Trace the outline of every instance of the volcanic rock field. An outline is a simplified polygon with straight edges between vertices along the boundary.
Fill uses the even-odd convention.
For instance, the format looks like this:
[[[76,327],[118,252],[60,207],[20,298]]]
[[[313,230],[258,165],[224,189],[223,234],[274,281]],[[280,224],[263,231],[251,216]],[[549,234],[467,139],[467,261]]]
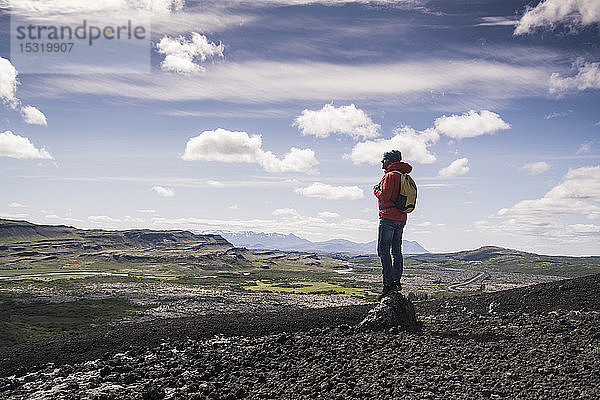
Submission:
[[[414,303],[420,330],[409,333],[396,327],[376,332],[358,330],[358,324],[375,304],[313,309],[284,309],[277,312],[222,314],[134,323],[0,349],[0,398],[11,399],[391,399],[399,398],[414,399],[600,399],[600,274],[475,296]]]

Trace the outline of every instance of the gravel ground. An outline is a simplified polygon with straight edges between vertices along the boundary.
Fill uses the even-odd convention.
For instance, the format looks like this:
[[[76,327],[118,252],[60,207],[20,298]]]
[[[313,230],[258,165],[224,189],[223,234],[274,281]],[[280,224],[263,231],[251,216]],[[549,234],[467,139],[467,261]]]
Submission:
[[[90,334],[57,341],[29,345],[29,353],[22,347],[0,349],[3,372],[0,382],[0,398],[23,399],[77,399],[149,399],[172,398],[188,399],[347,398],[470,399],[493,398],[600,399],[600,275],[471,297],[415,304],[418,318],[423,322],[420,332],[410,333],[393,329],[383,332],[360,332],[354,327],[372,305],[286,311],[259,315],[205,316],[194,321],[190,319],[162,320],[156,324],[130,325],[108,336]],[[101,348],[102,354],[95,358],[93,348]],[[70,357],[66,346],[70,346],[75,354]],[[44,348],[48,355],[38,358]]]

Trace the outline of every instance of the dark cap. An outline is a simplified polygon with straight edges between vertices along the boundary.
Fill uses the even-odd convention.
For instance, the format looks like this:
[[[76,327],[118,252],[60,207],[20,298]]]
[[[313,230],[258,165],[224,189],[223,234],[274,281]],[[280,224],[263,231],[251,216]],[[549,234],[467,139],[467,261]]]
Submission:
[[[396,150],[391,150],[393,151],[386,152],[383,154],[383,158],[387,159],[392,162],[398,162],[402,160],[402,156],[400,151]]]

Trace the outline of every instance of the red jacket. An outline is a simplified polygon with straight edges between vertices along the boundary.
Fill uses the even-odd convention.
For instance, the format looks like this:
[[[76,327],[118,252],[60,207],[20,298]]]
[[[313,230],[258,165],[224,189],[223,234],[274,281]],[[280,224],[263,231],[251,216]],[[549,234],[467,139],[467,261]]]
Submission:
[[[394,162],[387,168],[385,173],[379,184],[374,187],[374,195],[378,198],[379,216],[386,219],[393,220],[402,221],[407,219],[407,214],[399,210],[395,207],[383,209],[382,208],[394,206],[394,201],[397,199],[400,188],[400,175],[390,172],[396,170],[402,173],[410,173],[412,170],[412,166],[403,162]]]

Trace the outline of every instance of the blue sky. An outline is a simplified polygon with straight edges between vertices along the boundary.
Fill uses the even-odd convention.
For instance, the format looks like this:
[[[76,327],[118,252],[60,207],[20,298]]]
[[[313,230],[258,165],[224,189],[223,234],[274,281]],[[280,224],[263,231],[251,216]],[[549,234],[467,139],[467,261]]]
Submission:
[[[414,169],[412,175],[420,189],[417,209],[410,215],[404,238],[417,241],[430,251],[450,251],[496,245],[549,254],[598,255],[600,239],[600,7],[594,0],[498,1],[311,1],[307,0],[203,1],[176,0],[83,2],[74,0],[0,1],[2,29],[0,40],[0,124],[1,216],[43,223],[115,229],[133,228],[253,231],[293,233],[311,240],[342,238],[364,242],[376,239],[377,207],[371,188],[381,177],[381,152],[397,147]],[[110,55],[100,44],[93,48],[100,57],[85,59],[65,56],[54,73],[46,73],[50,63],[27,64],[11,45],[10,19],[46,25],[88,19],[110,24],[141,15],[151,18],[151,37],[137,45],[150,51],[149,71],[128,63],[133,52],[117,46]]]

